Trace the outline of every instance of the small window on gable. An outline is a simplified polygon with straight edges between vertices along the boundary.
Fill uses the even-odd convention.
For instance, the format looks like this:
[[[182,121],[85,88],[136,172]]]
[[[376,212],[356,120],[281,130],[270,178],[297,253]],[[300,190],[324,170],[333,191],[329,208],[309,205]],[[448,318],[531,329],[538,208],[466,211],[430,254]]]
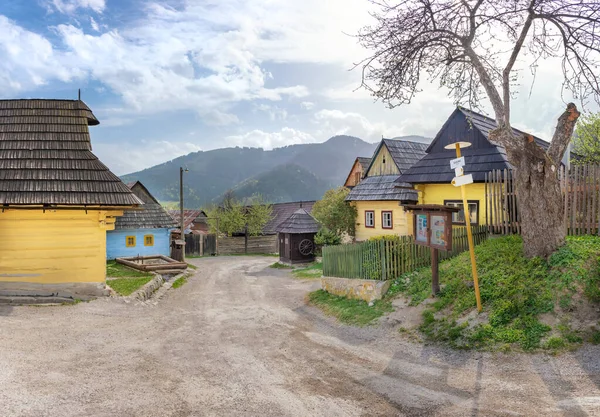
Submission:
[[[126,236],[126,247],[135,247],[136,245],[136,237],[134,236]]]
[[[374,211],[365,211],[365,227],[372,228],[375,226],[374,221]]]
[[[355,185],[358,185],[360,183],[361,179],[361,174],[360,172],[356,172],[355,175]]]
[[[152,235],[145,235],[144,238],[144,245],[147,246],[154,246],[154,236]]]

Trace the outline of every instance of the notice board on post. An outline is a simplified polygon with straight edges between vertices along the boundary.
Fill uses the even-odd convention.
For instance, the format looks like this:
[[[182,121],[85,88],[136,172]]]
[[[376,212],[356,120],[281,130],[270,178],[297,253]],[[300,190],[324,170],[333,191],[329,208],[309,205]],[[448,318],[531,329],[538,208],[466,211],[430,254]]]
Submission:
[[[414,223],[415,243],[425,246],[448,251],[452,249],[452,213],[459,211],[458,208],[441,205],[408,205],[404,207],[414,213]]]

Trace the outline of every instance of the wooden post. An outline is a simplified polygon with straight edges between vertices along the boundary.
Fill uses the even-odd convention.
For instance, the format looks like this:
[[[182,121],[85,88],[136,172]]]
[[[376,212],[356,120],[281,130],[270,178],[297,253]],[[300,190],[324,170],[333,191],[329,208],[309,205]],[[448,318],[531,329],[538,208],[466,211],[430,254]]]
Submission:
[[[219,219],[217,216],[216,220],[216,224],[215,243],[215,250],[217,257],[219,254],[219,243],[218,245],[219,239]]]
[[[438,253],[438,249],[431,247],[431,255],[432,277],[432,293],[435,297],[440,291],[439,280],[439,276]]]
[[[183,173],[184,171],[183,167],[180,167],[180,238],[184,245],[182,249],[181,261],[185,263],[185,241],[184,220],[184,208],[183,185]]]
[[[244,243],[244,253],[247,254],[248,252],[248,225],[246,222],[245,226]]]

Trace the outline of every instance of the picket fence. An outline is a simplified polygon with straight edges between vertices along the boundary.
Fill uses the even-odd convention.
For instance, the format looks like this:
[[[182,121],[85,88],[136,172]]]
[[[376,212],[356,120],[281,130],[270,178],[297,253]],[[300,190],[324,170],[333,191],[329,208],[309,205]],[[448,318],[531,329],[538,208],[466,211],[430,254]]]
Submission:
[[[593,164],[585,164],[581,165],[574,165],[569,169],[563,166],[559,170],[559,179],[563,194],[564,216],[564,222],[567,234],[572,235],[600,235],[600,166]],[[486,176],[485,181],[486,207],[486,222],[489,226],[491,234],[519,234],[521,229],[521,221],[517,208],[516,188],[513,171],[505,169],[491,171]]]
[[[323,275],[333,277],[382,280],[393,279],[405,273],[413,271],[419,268],[431,265],[431,257],[430,248],[415,244],[412,236],[391,236],[385,238],[357,243],[323,247],[322,251],[323,267]],[[443,260],[454,256],[468,249],[466,227],[453,227],[452,251],[439,251],[439,259]],[[472,226],[473,238],[476,245],[487,239],[488,235],[488,227],[483,226]]]

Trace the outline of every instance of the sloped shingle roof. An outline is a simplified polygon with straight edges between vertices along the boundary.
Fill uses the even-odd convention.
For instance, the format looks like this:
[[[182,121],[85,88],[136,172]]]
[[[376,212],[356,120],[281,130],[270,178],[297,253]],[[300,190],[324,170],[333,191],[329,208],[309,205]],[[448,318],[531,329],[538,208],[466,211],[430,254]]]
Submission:
[[[370,157],[357,157],[358,162],[361,164],[364,173],[367,170],[372,160],[372,158]]]
[[[277,227],[277,232],[282,233],[290,233],[294,234],[305,233],[317,233],[320,229],[320,225],[303,207],[294,212],[291,216]]]
[[[460,150],[466,161],[465,174],[472,174],[475,182],[484,182],[485,174],[495,169],[512,168],[508,162],[505,149],[489,141],[489,132],[497,127],[495,120],[470,110],[458,107],[450,116],[427,149],[427,154],[410,168],[403,173],[397,181],[399,183],[450,183],[456,174],[450,167],[450,160],[456,158],[455,150],[445,150],[445,146],[458,141],[471,142],[471,146]],[[550,144],[540,138],[534,137],[535,142],[545,150]],[[517,129],[512,129],[515,135],[523,135],[526,134]]]
[[[376,156],[379,152],[382,146],[385,144],[401,174],[402,173],[409,168],[423,157],[426,155],[425,151],[429,145],[422,143],[402,140],[386,139],[382,139],[382,140],[376,149],[369,163],[369,165],[366,171],[366,175],[370,175],[368,172]]]
[[[373,176],[364,178],[359,184],[352,189],[346,198],[346,201],[383,201],[387,200],[398,201],[418,201],[418,195],[416,190],[412,189],[411,184],[405,183],[397,183],[399,175],[386,175],[382,176]]]
[[[134,210],[126,210],[123,216],[117,218],[115,226],[116,229],[165,228],[174,228],[176,225],[172,218],[141,182],[126,184],[133,192],[144,204],[138,209]]]
[[[83,206],[130,206],[141,203],[126,185],[93,155],[88,126],[100,124],[86,104],[79,100],[56,100],[34,99],[32,100],[0,100],[0,204],[9,205],[60,205]]]
[[[199,217],[207,217],[206,213],[202,210],[196,210],[184,209],[184,227],[186,232],[191,229],[194,221]],[[180,210],[168,210],[168,213],[175,223],[178,228],[180,224]]]
[[[315,201],[301,201],[299,202],[294,202],[278,203],[272,204],[272,211],[271,220],[264,225],[263,230],[263,234],[272,234],[277,233],[277,227],[299,209],[302,208],[309,213],[311,212]]]

